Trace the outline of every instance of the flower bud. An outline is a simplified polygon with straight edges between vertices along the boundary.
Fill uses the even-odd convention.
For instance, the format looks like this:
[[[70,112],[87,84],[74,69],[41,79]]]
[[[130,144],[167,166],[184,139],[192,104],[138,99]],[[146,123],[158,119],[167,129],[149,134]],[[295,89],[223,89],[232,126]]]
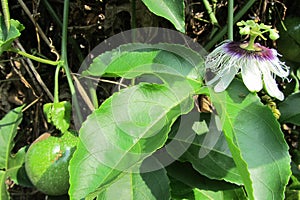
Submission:
[[[279,35],[276,30],[272,29],[268,32],[270,32],[269,37],[271,40],[277,40],[279,37]]]
[[[241,27],[239,33],[242,35],[246,35],[250,34],[250,27],[246,26],[242,28]]]

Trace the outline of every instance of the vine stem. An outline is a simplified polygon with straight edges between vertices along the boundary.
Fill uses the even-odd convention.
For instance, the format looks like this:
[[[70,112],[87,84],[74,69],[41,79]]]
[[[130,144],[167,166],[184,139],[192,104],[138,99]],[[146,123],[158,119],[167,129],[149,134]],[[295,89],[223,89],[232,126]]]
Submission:
[[[25,57],[36,61],[42,63],[56,66],[57,65],[61,62],[59,61],[53,61],[46,59],[34,56],[35,55],[29,54],[27,53],[18,49],[14,48],[11,48],[7,51],[10,51],[16,53]]]
[[[203,47],[207,50],[209,50],[218,42],[219,42],[226,33],[227,29],[228,31],[228,26],[224,26],[220,32],[211,40]],[[234,17],[233,23],[236,23],[251,7],[257,0],[249,0],[243,7]]]
[[[55,72],[54,83],[54,98],[53,103],[58,103],[59,101],[59,73],[62,66],[60,65],[58,65]]]
[[[56,13],[53,9],[51,5],[48,1],[49,0],[42,0],[50,15],[61,28],[63,27],[63,23],[62,23],[60,18],[58,17]],[[67,37],[72,45],[73,49],[74,50],[77,56],[79,61],[82,62],[84,59],[76,42],[72,37],[68,37],[67,35],[63,37]],[[94,108],[98,108],[98,100],[96,92],[96,91],[92,86],[88,88],[93,102]],[[79,116],[80,114],[76,96],[73,96],[74,103],[75,109],[76,107],[76,112],[77,112]],[[73,80],[74,80],[76,85],[77,85],[81,83],[78,81],[76,83],[76,77],[72,76]],[[67,43],[67,42],[63,44],[62,48],[66,47]],[[64,56],[66,57],[62,59],[66,61],[67,56]],[[91,85],[93,84],[88,81],[88,84]],[[66,53],[66,49],[62,51]],[[72,87],[71,85],[70,87]]]
[[[233,16],[234,16],[233,12],[234,6],[234,0],[229,0],[228,5],[228,39],[232,41],[233,41],[233,28],[234,20]]]
[[[5,25],[7,30],[7,35],[10,29],[10,15],[8,3],[8,0],[1,0],[1,4],[4,18]]]
[[[212,24],[218,26],[219,26],[217,19],[214,12],[213,11],[209,2],[207,1],[209,0],[203,0],[203,3],[208,13]]]
[[[61,54],[62,66],[66,74],[67,79],[71,94],[73,102],[72,103],[74,104],[76,113],[78,115],[78,119],[80,124],[83,122],[81,114],[79,105],[77,99],[76,95],[76,91],[73,83],[72,78],[68,64],[67,55],[67,38],[68,32],[67,34],[68,29],[68,25],[69,5],[69,0],[64,0],[63,20],[62,33],[62,47]]]
[[[61,28],[63,26],[61,20],[58,16],[57,14],[51,5],[48,1],[49,0],[42,0],[42,2],[45,7],[57,25]],[[85,59],[84,58],[79,48],[77,43],[72,37],[68,37],[69,40],[72,45],[73,50],[75,53],[79,61],[80,62],[81,62]]]

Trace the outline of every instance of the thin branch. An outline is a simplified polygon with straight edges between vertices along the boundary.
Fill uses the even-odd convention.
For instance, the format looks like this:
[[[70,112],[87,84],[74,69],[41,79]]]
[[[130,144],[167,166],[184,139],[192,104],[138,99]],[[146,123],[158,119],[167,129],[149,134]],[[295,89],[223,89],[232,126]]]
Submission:
[[[52,102],[54,99],[54,98],[50,91],[49,90],[46,85],[43,81],[39,74],[36,70],[32,62],[29,58],[25,58],[25,59],[27,62],[30,69],[34,75],[36,80],[37,80],[39,84],[43,89],[47,95],[50,99]],[[25,50],[21,44],[18,40],[15,40],[15,42],[18,48],[24,52],[25,52]]]
[[[59,55],[56,50],[56,49],[53,45],[51,41],[49,40],[44,32],[39,25],[32,16],[32,14],[26,5],[23,1],[24,0],[18,0],[19,3],[29,18],[36,27],[38,31],[42,38],[49,47],[52,53],[56,54],[57,57]],[[58,57],[57,61],[59,59]]]
[[[88,76],[84,76],[84,78],[85,78],[97,81],[109,83],[122,86],[123,87],[127,88],[128,86],[119,82],[115,81],[108,80],[99,78],[96,78]],[[77,76],[81,76],[81,74],[75,73],[71,73]]]

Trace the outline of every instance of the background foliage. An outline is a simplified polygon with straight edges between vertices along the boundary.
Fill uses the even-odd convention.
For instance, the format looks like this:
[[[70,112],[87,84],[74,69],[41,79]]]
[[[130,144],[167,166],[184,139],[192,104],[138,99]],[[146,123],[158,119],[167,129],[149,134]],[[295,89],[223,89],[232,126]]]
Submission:
[[[28,146],[42,133],[57,130],[63,132],[75,128],[70,116],[70,103],[75,92],[71,80],[75,82],[81,77],[72,72],[78,71],[79,65],[90,50],[105,39],[130,28],[154,26],[176,30],[192,38],[210,51],[218,43],[227,38],[228,22],[231,11],[233,15],[232,22],[253,18],[277,28],[281,36],[277,43],[269,41],[260,41],[265,45],[278,49],[285,61],[291,68],[290,82],[277,81],[286,97],[282,103],[274,99],[265,101],[263,91],[256,94],[250,93],[237,77],[227,90],[222,93],[215,93],[205,86],[203,78],[204,67],[201,52],[194,52],[181,45],[164,45],[165,50],[159,45],[143,45],[143,49],[135,50],[136,44],[123,45],[117,49],[111,49],[93,59],[87,58],[92,63],[83,75],[97,78],[102,77],[115,83],[121,78],[134,79],[145,74],[149,75],[154,82],[133,84],[113,94],[113,84],[102,82],[97,86],[92,103],[96,108],[83,123],[79,133],[79,142],[69,168],[71,186],[68,195],[47,198],[52,199],[94,199],[115,199],[121,196],[126,199],[295,199],[299,194],[299,100],[299,39],[296,28],[300,22],[297,10],[299,4],[288,1],[245,1],[236,2],[234,12],[228,8],[228,1],[163,0],[158,4],[155,0],[89,1],[76,1],[70,3],[44,0],[30,3],[20,0],[9,2],[8,8],[2,1],[2,8],[0,40],[1,65],[0,98],[1,113],[0,130],[0,157],[1,199],[44,199],[45,195],[35,189],[26,176],[24,168],[24,157]],[[165,168],[159,156],[162,149],[174,162]],[[208,97],[208,112],[199,112],[196,108],[203,109],[202,96]],[[160,166],[158,170],[142,173],[149,165]],[[182,155],[174,155],[172,147],[185,149]],[[237,27],[233,27],[235,40],[241,40]],[[181,123],[190,116],[199,116],[198,120]],[[278,120],[274,117],[274,104],[281,114]],[[177,136],[182,125],[186,133],[185,137]],[[167,48],[175,48],[183,54],[170,53]],[[189,58],[196,58],[200,59],[195,62]],[[71,106],[76,107],[74,100]],[[9,20],[7,13],[12,16]],[[293,48],[285,45],[292,44]],[[172,142],[173,146],[167,146]]]

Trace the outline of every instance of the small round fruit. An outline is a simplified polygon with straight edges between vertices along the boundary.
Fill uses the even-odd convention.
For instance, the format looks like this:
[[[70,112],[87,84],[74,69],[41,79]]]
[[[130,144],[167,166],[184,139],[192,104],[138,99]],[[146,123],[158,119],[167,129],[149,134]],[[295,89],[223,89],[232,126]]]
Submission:
[[[32,144],[29,148],[26,154],[25,161],[25,168],[28,176],[31,181],[36,188],[42,192],[48,195],[62,195],[68,193],[69,184],[69,180],[68,165],[74,151],[75,151],[78,138],[70,132],[66,132],[60,137],[52,136],[48,133],[42,135],[35,141]]]

